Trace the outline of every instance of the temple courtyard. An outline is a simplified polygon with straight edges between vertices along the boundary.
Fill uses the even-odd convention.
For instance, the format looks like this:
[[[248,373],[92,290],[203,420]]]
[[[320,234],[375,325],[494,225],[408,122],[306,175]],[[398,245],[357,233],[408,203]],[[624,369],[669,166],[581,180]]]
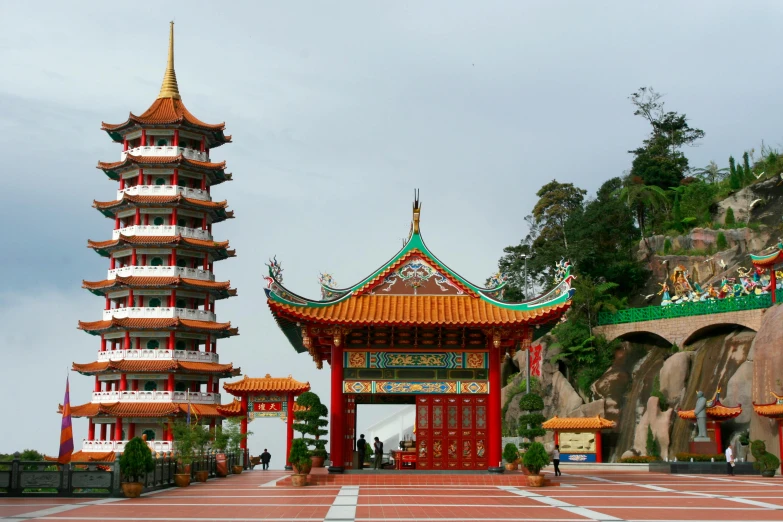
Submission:
[[[762,521],[783,520],[783,481],[752,476],[733,477],[659,474],[646,472],[584,471],[564,473],[552,487],[529,488],[523,475],[514,472],[501,475],[376,474],[371,471],[334,476],[314,476],[318,484],[298,489],[287,485],[288,472],[256,470],[188,487],[160,490],[136,499],[112,498],[94,499],[26,498],[0,499],[0,520],[122,521],[126,520],[165,521],[198,520],[263,521],[403,521],[426,520],[457,521],[679,521]]]

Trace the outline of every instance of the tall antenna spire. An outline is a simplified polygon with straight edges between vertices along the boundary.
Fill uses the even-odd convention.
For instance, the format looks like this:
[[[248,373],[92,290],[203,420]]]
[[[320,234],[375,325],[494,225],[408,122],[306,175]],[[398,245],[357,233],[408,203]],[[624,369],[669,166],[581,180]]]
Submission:
[[[158,99],[164,98],[181,99],[178,87],[174,66],[174,24],[173,20],[170,24],[170,35],[168,57],[167,64],[161,88]]]

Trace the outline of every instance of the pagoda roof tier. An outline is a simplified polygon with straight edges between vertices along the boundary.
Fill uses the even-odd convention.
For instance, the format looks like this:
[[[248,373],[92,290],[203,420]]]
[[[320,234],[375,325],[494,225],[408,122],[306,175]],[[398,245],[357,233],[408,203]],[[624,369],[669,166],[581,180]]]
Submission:
[[[238,335],[238,328],[232,328],[230,322],[222,323],[174,318],[112,318],[111,320],[88,322],[79,321],[78,328],[94,335],[114,331],[137,330],[178,331],[189,331],[201,333],[209,333],[222,338]]]
[[[386,263],[362,280],[350,287],[340,289],[333,286],[330,275],[321,277],[321,300],[303,298],[282,286],[282,270],[276,260],[270,262],[266,293],[269,306],[278,323],[297,351],[306,351],[299,334],[289,335],[291,324],[357,326],[377,325],[382,326],[416,325],[466,327],[508,327],[544,324],[558,320],[570,306],[573,293],[569,262],[561,261],[556,268],[556,286],[542,296],[522,302],[514,303],[500,300],[507,280],[498,273],[491,278],[492,287],[481,287],[468,281],[439,260],[426,246],[419,231],[419,205],[416,199],[413,211],[413,221],[410,234],[402,249]]]
[[[119,238],[105,241],[98,241],[88,240],[88,248],[92,248],[102,256],[107,257],[114,251],[136,246],[155,247],[175,247],[198,251],[212,253],[216,261],[236,256],[235,250],[230,250],[228,241],[217,242],[184,237],[180,235],[162,236],[127,236],[120,233]]]
[[[205,404],[162,402],[117,402],[113,403],[88,403],[71,407],[71,417],[115,417],[126,418],[130,417],[141,418],[154,418],[187,415],[189,405],[191,414],[201,417],[222,417],[217,409],[220,405]],[[57,412],[62,414],[62,405]]]
[[[182,155],[174,156],[137,156],[128,153],[123,160],[116,162],[98,162],[97,168],[105,172],[108,177],[115,180],[119,180],[120,173],[124,171],[139,168],[182,168],[186,170],[207,173],[211,178],[211,184],[218,184],[222,182],[232,180],[232,174],[225,172],[225,161],[218,163],[200,161],[186,158]]]
[[[73,370],[84,375],[93,375],[117,373],[150,373],[173,372],[193,374],[203,374],[216,375],[224,378],[235,377],[241,374],[241,368],[234,368],[232,363],[226,364],[169,360],[120,360],[114,361],[93,362],[84,364],[73,363]]]
[[[170,33],[167,63],[160,92],[154,103],[142,114],[138,116],[131,113],[125,123],[115,124],[102,123],[101,128],[109,133],[113,140],[122,141],[122,135],[139,127],[159,126],[167,128],[180,127],[196,130],[207,136],[210,147],[215,147],[231,141],[231,136],[224,135],[225,123],[209,124],[202,121],[189,112],[182,102],[179,90],[174,67],[174,31],[172,22],[170,26]]]
[[[297,394],[311,390],[309,382],[304,383],[293,379],[290,375],[286,378],[273,378],[269,373],[263,378],[251,378],[245,375],[242,380],[223,384],[223,388],[231,394],[239,396],[248,394],[265,393],[291,392]]]
[[[181,195],[167,196],[128,195],[124,193],[122,199],[106,202],[94,201],[93,206],[106,216],[114,218],[117,213],[130,208],[179,208],[201,212],[210,212],[214,223],[234,218],[234,212],[226,209],[228,205],[227,201],[216,202],[199,200],[185,197]]]
[[[237,296],[237,290],[230,287],[230,282],[214,282],[178,277],[161,277],[131,276],[127,277],[118,276],[114,278],[95,282],[83,281],[83,288],[87,289],[96,295],[105,296],[109,291],[123,288],[142,289],[179,289],[209,292],[215,299],[222,299]]]
[[[775,419],[783,419],[783,396],[779,396],[771,392],[776,401],[765,404],[759,404],[753,403],[754,411],[759,415]]]
[[[615,428],[617,423],[601,417],[598,415],[594,417],[581,417],[561,418],[556,416],[544,422],[541,427],[546,430],[556,430],[591,431]]]
[[[783,243],[779,243],[774,247],[772,248],[770,253],[759,255],[750,255],[752,264],[757,267],[768,268],[773,267],[778,264],[783,263]]]
[[[732,419],[738,416],[743,412],[740,404],[734,407],[727,407],[723,405],[720,400],[720,389],[718,389],[712,399],[706,402],[706,411],[707,417],[712,421],[722,421]],[[678,417],[682,419],[695,422],[697,420],[695,410],[677,410]]]

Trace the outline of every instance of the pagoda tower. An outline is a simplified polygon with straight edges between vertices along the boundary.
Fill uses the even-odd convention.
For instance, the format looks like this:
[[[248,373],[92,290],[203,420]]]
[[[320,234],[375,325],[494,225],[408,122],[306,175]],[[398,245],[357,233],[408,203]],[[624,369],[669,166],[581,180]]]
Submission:
[[[96,361],[73,365],[73,370],[96,379],[90,402],[72,407],[72,416],[89,418],[89,434],[75,460],[111,460],[132,437],[144,435],[154,451],[172,450],[171,421],[191,414],[191,419],[213,427],[221,417],[216,408],[220,406],[219,379],[240,375],[240,369],[219,361],[218,340],[239,334],[228,322],[217,322],[216,301],[237,295],[228,282],[215,281],[214,262],[235,256],[227,241],[214,241],[212,225],[234,217],[224,201],[212,201],[212,187],[231,180],[231,174],[225,172],[225,162],[211,162],[211,149],[231,142],[231,136],[224,134],[225,124],[206,124],[189,112],[182,102],[174,69],[174,38],[172,21],[166,70],[159,96],[144,113],[119,124],[102,123],[102,129],[123,148],[118,162],[99,162],[97,167],[118,184],[115,200],[94,203],[94,207],[114,223],[110,240],[88,242],[88,246],[108,260],[108,275],[100,281],[84,281],[83,287],[106,299],[101,320],[79,323],[79,328],[101,339]]]

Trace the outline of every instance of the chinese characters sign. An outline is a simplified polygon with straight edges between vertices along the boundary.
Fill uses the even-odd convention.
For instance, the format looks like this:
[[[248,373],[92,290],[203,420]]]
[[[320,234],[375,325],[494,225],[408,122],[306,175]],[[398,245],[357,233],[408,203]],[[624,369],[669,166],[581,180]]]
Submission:
[[[248,421],[257,418],[280,417],[287,417],[288,408],[286,395],[256,395],[248,397]]]

